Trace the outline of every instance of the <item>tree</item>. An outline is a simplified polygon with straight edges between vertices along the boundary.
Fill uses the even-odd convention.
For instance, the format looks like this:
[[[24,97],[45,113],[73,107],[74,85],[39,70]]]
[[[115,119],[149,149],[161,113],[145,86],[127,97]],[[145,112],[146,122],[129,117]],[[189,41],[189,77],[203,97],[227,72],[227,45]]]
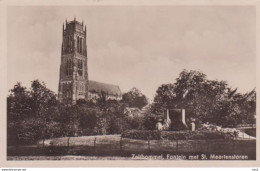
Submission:
[[[107,128],[107,133],[112,134],[116,134],[121,133],[124,131],[125,127],[124,114],[125,104],[121,102],[114,100],[108,100],[104,107],[105,108],[104,112],[106,116]]]
[[[207,103],[210,99],[206,97],[211,95],[207,94],[210,90],[209,89],[208,83],[206,79],[206,75],[200,72],[196,71],[191,71],[189,72],[185,70],[180,73],[180,74],[175,83],[163,85],[158,88],[154,101],[153,108],[158,110],[153,112],[157,112],[158,111],[165,112],[166,109],[185,109],[189,117],[194,117],[204,120],[203,116],[205,116],[207,111],[206,112]]]
[[[116,100],[104,100],[102,101],[98,101],[97,105],[96,103],[97,111],[97,120],[95,130],[97,134],[108,134],[121,133],[124,128],[123,119],[124,115],[123,115],[125,107],[125,104]]]
[[[43,147],[45,139],[55,137],[61,136],[61,126],[59,123],[52,121],[45,122],[40,118],[29,118],[27,119],[22,120],[19,122],[17,122],[17,141],[19,141],[19,143],[32,144],[41,139],[42,141]]]
[[[245,120],[247,124],[248,123],[255,124],[256,122],[256,92],[254,88],[253,90],[247,93],[246,92],[244,96],[243,96],[245,100],[243,101],[245,101],[243,106],[243,119],[241,120]]]
[[[79,114],[79,107],[76,105],[67,105],[61,104],[60,109],[60,117],[61,115],[60,121],[62,125],[62,130],[63,130],[62,134],[63,136],[67,136],[68,138],[67,142],[67,146],[69,146],[70,140],[71,137],[76,136],[77,136],[80,130],[79,129],[80,122],[79,119],[80,119]]]
[[[246,120],[242,111],[246,109],[245,104],[250,104],[245,101],[245,95],[238,94],[236,89],[231,89],[225,81],[208,80],[205,74],[201,72],[190,70],[192,71],[183,70],[180,74],[175,83],[168,84],[160,86],[157,91],[154,100],[152,107],[153,111],[158,114],[162,114],[167,109],[186,109],[187,122],[194,118],[200,123],[210,122],[218,125],[227,126],[234,126],[240,123],[242,118],[243,122]],[[255,108],[254,107],[255,102],[253,99],[249,108],[252,109],[250,113],[254,113]]]
[[[7,120],[8,128],[8,144],[13,144],[18,143],[31,143],[36,141],[40,139],[44,140],[51,137],[55,136],[59,136],[60,124],[56,123],[59,117],[59,114],[56,97],[53,92],[46,88],[45,83],[36,80],[32,82],[31,88],[29,91],[24,87],[21,86],[21,83],[17,83],[11,91],[11,93],[7,99],[7,114],[8,122]]]
[[[43,146],[44,144],[44,140],[51,137],[63,135],[62,134],[60,130],[61,126],[59,123],[55,122],[55,119],[58,119],[59,112],[58,109],[58,102],[56,99],[56,95],[52,91],[47,88],[44,82],[40,82],[39,80],[33,80],[31,84],[31,90],[30,92],[32,100],[31,103],[32,109],[34,113],[34,119],[39,122],[37,124],[36,122],[39,131],[38,133],[43,141]]]
[[[21,123],[24,119],[29,118],[32,114],[31,101],[30,92],[26,89],[27,88],[22,86],[20,82],[19,82],[10,90],[11,94],[7,97],[7,143],[10,144],[16,144],[19,142],[20,138],[19,139],[19,134]]]
[[[165,109],[173,108],[175,104],[174,105],[176,98],[175,85],[173,84],[163,84],[157,89],[155,98],[151,108],[152,108],[153,113],[163,116],[163,113],[167,110]]]
[[[78,103],[74,106],[77,107],[77,111],[79,119],[79,127],[80,131],[79,134],[82,135],[93,135],[94,133],[94,127],[96,126],[97,120],[97,110],[94,105],[93,105],[86,101],[85,103]]]
[[[144,115],[144,119],[143,123],[144,129],[149,130],[155,130],[156,128],[156,124],[157,124],[159,119],[161,119],[161,116],[156,115],[150,112],[148,112]]]
[[[46,119],[51,119],[51,118],[56,110],[55,106],[56,107],[58,103],[56,96],[52,91],[47,88],[44,82],[40,82],[39,80],[33,80],[31,86],[31,91],[32,103],[31,101],[32,108],[35,114],[35,116],[40,117],[42,117]]]
[[[7,118],[9,122],[20,120],[31,116],[32,111],[31,104],[31,100],[30,93],[31,92],[27,91],[26,87],[23,87],[19,81],[14,87],[14,88],[10,90],[11,94],[7,97]]]
[[[148,104],[148,101],[145,95],[141,93],[141,91],[134,87],[135,88],[133,88],[128,92],[123,94],[123,102],[127,103],[130,106],[128,107],[133,107],[140,108],[140,109]]]

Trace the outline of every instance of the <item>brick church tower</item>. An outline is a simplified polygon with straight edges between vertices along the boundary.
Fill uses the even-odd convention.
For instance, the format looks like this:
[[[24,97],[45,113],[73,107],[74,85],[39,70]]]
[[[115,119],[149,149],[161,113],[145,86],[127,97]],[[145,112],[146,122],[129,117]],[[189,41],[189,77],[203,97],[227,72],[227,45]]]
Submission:
[[[70,103],[75,104],[78,99],[88,99],[88,79],[87,56],[86,33],[86,27],[83,22],[81,23],[74,18],[74,20],[70,22],[66,22],[65,27],[63,26],[63,35],[61,51],[61,57],[60,74],[58,92],[58,98],[60,102]]]

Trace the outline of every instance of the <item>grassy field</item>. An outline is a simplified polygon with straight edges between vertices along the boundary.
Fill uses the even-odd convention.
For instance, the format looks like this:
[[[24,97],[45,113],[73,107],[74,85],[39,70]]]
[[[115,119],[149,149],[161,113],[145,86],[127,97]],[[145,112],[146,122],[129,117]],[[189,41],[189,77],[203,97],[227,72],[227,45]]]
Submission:
[[[191,155],[189,154],[198,155],[204,154],[208,155],[213,154],[223,155],[221,154],[232,155],[248,155],[250,160],[254,160],[256,157],[256,140],[182,140],[175,141],[171,140],[138,140],[126,138],[123,138],[119,135],[108,135],[104,136],[96,136],[74,137],[70,137],[69,147],[67,143],[69,137],[55,138],[45,141],[44,148],[41,140],[36,145],[30,146],[8,146],[8,160],[31,160],[32,157],[36,160],[69,160],[67,156],[74,156],[69,159],[81,160],[102,159],[120,159],[131,158],[132,154],[157,155],[165,155],[169,154],[176,155]]]

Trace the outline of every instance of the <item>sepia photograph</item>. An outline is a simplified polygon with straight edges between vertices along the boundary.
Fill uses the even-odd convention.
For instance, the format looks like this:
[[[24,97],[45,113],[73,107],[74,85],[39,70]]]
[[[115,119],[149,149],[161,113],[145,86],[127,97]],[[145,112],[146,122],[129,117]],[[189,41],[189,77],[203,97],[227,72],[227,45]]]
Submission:
[[[173,163],[183,161],[238,161],[257,161],[256,135],[257,119],[256,111],[257,53],[257,13],[256,6],[249,5],[103,5],[100,0],[101,5],[11,5],[6,8],[6,62],[7,78],[5,94],[6,108],[5,118],[6,140],[6,161],[55,161],[60,160],[109,161],[169,161]]]

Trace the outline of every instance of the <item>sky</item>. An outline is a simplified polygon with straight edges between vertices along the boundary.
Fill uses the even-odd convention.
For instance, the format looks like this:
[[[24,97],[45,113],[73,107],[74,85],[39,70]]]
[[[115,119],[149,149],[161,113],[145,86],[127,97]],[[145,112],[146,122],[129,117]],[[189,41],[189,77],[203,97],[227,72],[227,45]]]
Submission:
[[[206,74],[208,79],[225,80],[233,88],[238,88],[239,92],[245,93],[256,87],[256,12],[254,6],[28,6],[24,7],[13,6],[8,8],[7,19],[7,77],[9,90],[18,82],[29,88],[32,80],[37,79],[45,82],[48,88],[57,93],[59,78],[59,68],[61,59],[62,25],[66,20],[71,21],[75,16],[78,21],[83,21],[87,26],[87,40],[89,79],[112,84],[119,85],[122,92],[127,92],[133,87],[137,88],[152,101],[158,87],[163,84],[173,83],[183,69],[192,70],[198,70]]]

